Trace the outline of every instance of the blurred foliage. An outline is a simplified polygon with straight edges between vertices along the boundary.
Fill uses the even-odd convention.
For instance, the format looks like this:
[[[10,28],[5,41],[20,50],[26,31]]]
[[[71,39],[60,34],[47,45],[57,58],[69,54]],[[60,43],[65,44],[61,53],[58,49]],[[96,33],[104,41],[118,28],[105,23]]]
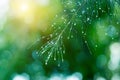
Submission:
[[[120,1],[118,0],[60,0],[1,0],[0,5],[0,80],[120,80],[120,35]]]

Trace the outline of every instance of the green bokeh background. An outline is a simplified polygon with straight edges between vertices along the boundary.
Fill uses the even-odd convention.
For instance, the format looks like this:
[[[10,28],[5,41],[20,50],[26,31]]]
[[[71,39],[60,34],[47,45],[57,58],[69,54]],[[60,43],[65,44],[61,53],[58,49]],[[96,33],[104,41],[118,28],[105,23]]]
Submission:
[[[11,12],[12,8],[10,7],[3,18],[0,18],[0,73],[0,80],[14,80],[14,77],[18,75],[30,77],[29,78],[28,80],[55,80],[51,77],[57,74],[60,79],[58,80],[67,80],[66,77],[69,76],[77,72],[81,74],[82,76],[82,80],[120,80],[120,58],[118,61],[118,66],[114,69],[109,66],[115,63],[111,63],[111,45],[115,43],[118,45],[116,51],[117,49],[119,52],[120,47],[119,48],[120,42],[120,2],[116,0],[90,0],[92,1],[86,0],[52,0],[54,1],[50,1],[49,6],[45,7],[47,6],[42,7],[36,4],[35,12],[34,16],[35,20],[35,23],[30,25],[25,23],[24,20],[20,20],[13,15],[11,16],[12,10]],[[59,32],[65,27],[68,22],[72,23],[68,26],[71,26],[72,24],[76,24],[73,26],[77,32],[71,31],[71,35],[75,37],[68,39],[69,29],[69,28],[64,32],[63,37],[63,42],[65,46],[64,62],[60,62],[60,66],[58,66],[59,62],[60,61],[55,61],[51,58],[48,63],[48,65],[45,65],[45,62],[46,58],[42,58],[36,54],[36,51],[39,50],[42,45],[48,41],[50,40],[48,39],[43,39],[42,37],[53,33],[54,31],[53,27],[51,27],[53,24],[55,29],[61,27],[61,29],[57,31],[59,35]],[[45,9],[46,14],[42,17],[41,12],[43,11],[40,9]],[[118,56],[120,56],[120,51],[119,53],[118,51]],[[63,16],[65,20],[61,19]],[[12,0],[10,0],[10,3],[12,3]],[[6,20],[3,22],[4,18]],[[117,78],[115,77],[117,74]],[[81,80],[81,78],[77,79]],[[58,75],[62,75],[61,79],[61,76]]]

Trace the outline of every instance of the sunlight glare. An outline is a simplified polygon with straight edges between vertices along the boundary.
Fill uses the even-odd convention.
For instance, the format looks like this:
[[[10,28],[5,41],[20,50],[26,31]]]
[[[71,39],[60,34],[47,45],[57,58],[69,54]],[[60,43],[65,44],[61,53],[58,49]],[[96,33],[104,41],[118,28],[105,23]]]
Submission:
[[[23,21],[28,24],[32,22],[33,20],[33,18],[35,10],[34,8],[35,6],[33,2],[29,0],[24,0],[26,1],[22,0],[16,0],[18,1],[15,0],[13,1],[11,7],[12,5],[12,15],[16,18],[21,20],[22,21]]]
[[[30,14],[34,12],[33,9],[34,11],[33,6],[33,5],[31,1],[25,0],[26,1],[22,0],[16,0],[18,1],[13,1],[12,4],[12,8],[13,12],[15,15],[13,16],[22,17],[22,18],[29,15]]]
[[[20,10],[20,11],[25,12],[28,10],[29,10],[29,5],[24,3],[22,5],[21,3]]]

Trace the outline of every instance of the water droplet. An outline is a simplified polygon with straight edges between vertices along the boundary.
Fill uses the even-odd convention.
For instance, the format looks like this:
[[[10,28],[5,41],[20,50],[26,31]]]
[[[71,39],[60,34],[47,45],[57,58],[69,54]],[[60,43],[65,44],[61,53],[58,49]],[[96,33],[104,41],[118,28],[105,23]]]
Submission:
[[[87,9],[88,10],[89,10],[88,6]]]
[[[105,33],[106,36],[109,34]]]
[[[74,23],[74,26],[76,26],[76,23]]]
[[[116,23],[119,24],[119,22]]]
[[[54,57],[55,62],[56,60],[56,58]]]
[[[66,12],[66,10],[63,11]]]
[[[57,17],[58,17],[58,15],[54,16]]]
[[[68,41],[70,38],[71,37],[67,37]]]
[[[84,42],[87,43],[87,41]]]
[[[82,34],[84,34],[84,31],[82,31]]]
[[[83,14],[86,12],[83,10],[82,13]]]
[[[71,38],[73,38],[73,35],[71,35]]]
[[[101,7],[99,7],[99,10],[101,10]]]
[[[89,19],[91,18],[87,18],[87,21],[91,20]]]
[[[98,46],[99,45],[95,45],[96,49]]]
[[[47,62],[44,64],[47,65]]]
[[[35,53],[38,54],[38,52]]]
[[[58,64],[58,67],[60,67],[60,64]]]

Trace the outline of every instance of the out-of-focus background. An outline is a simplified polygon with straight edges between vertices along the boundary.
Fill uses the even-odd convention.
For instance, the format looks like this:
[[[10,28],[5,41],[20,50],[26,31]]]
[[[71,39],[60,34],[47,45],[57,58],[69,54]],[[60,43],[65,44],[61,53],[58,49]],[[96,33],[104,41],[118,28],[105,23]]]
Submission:
[[[120,80],[120,0],[0,0],[0,80]]]

